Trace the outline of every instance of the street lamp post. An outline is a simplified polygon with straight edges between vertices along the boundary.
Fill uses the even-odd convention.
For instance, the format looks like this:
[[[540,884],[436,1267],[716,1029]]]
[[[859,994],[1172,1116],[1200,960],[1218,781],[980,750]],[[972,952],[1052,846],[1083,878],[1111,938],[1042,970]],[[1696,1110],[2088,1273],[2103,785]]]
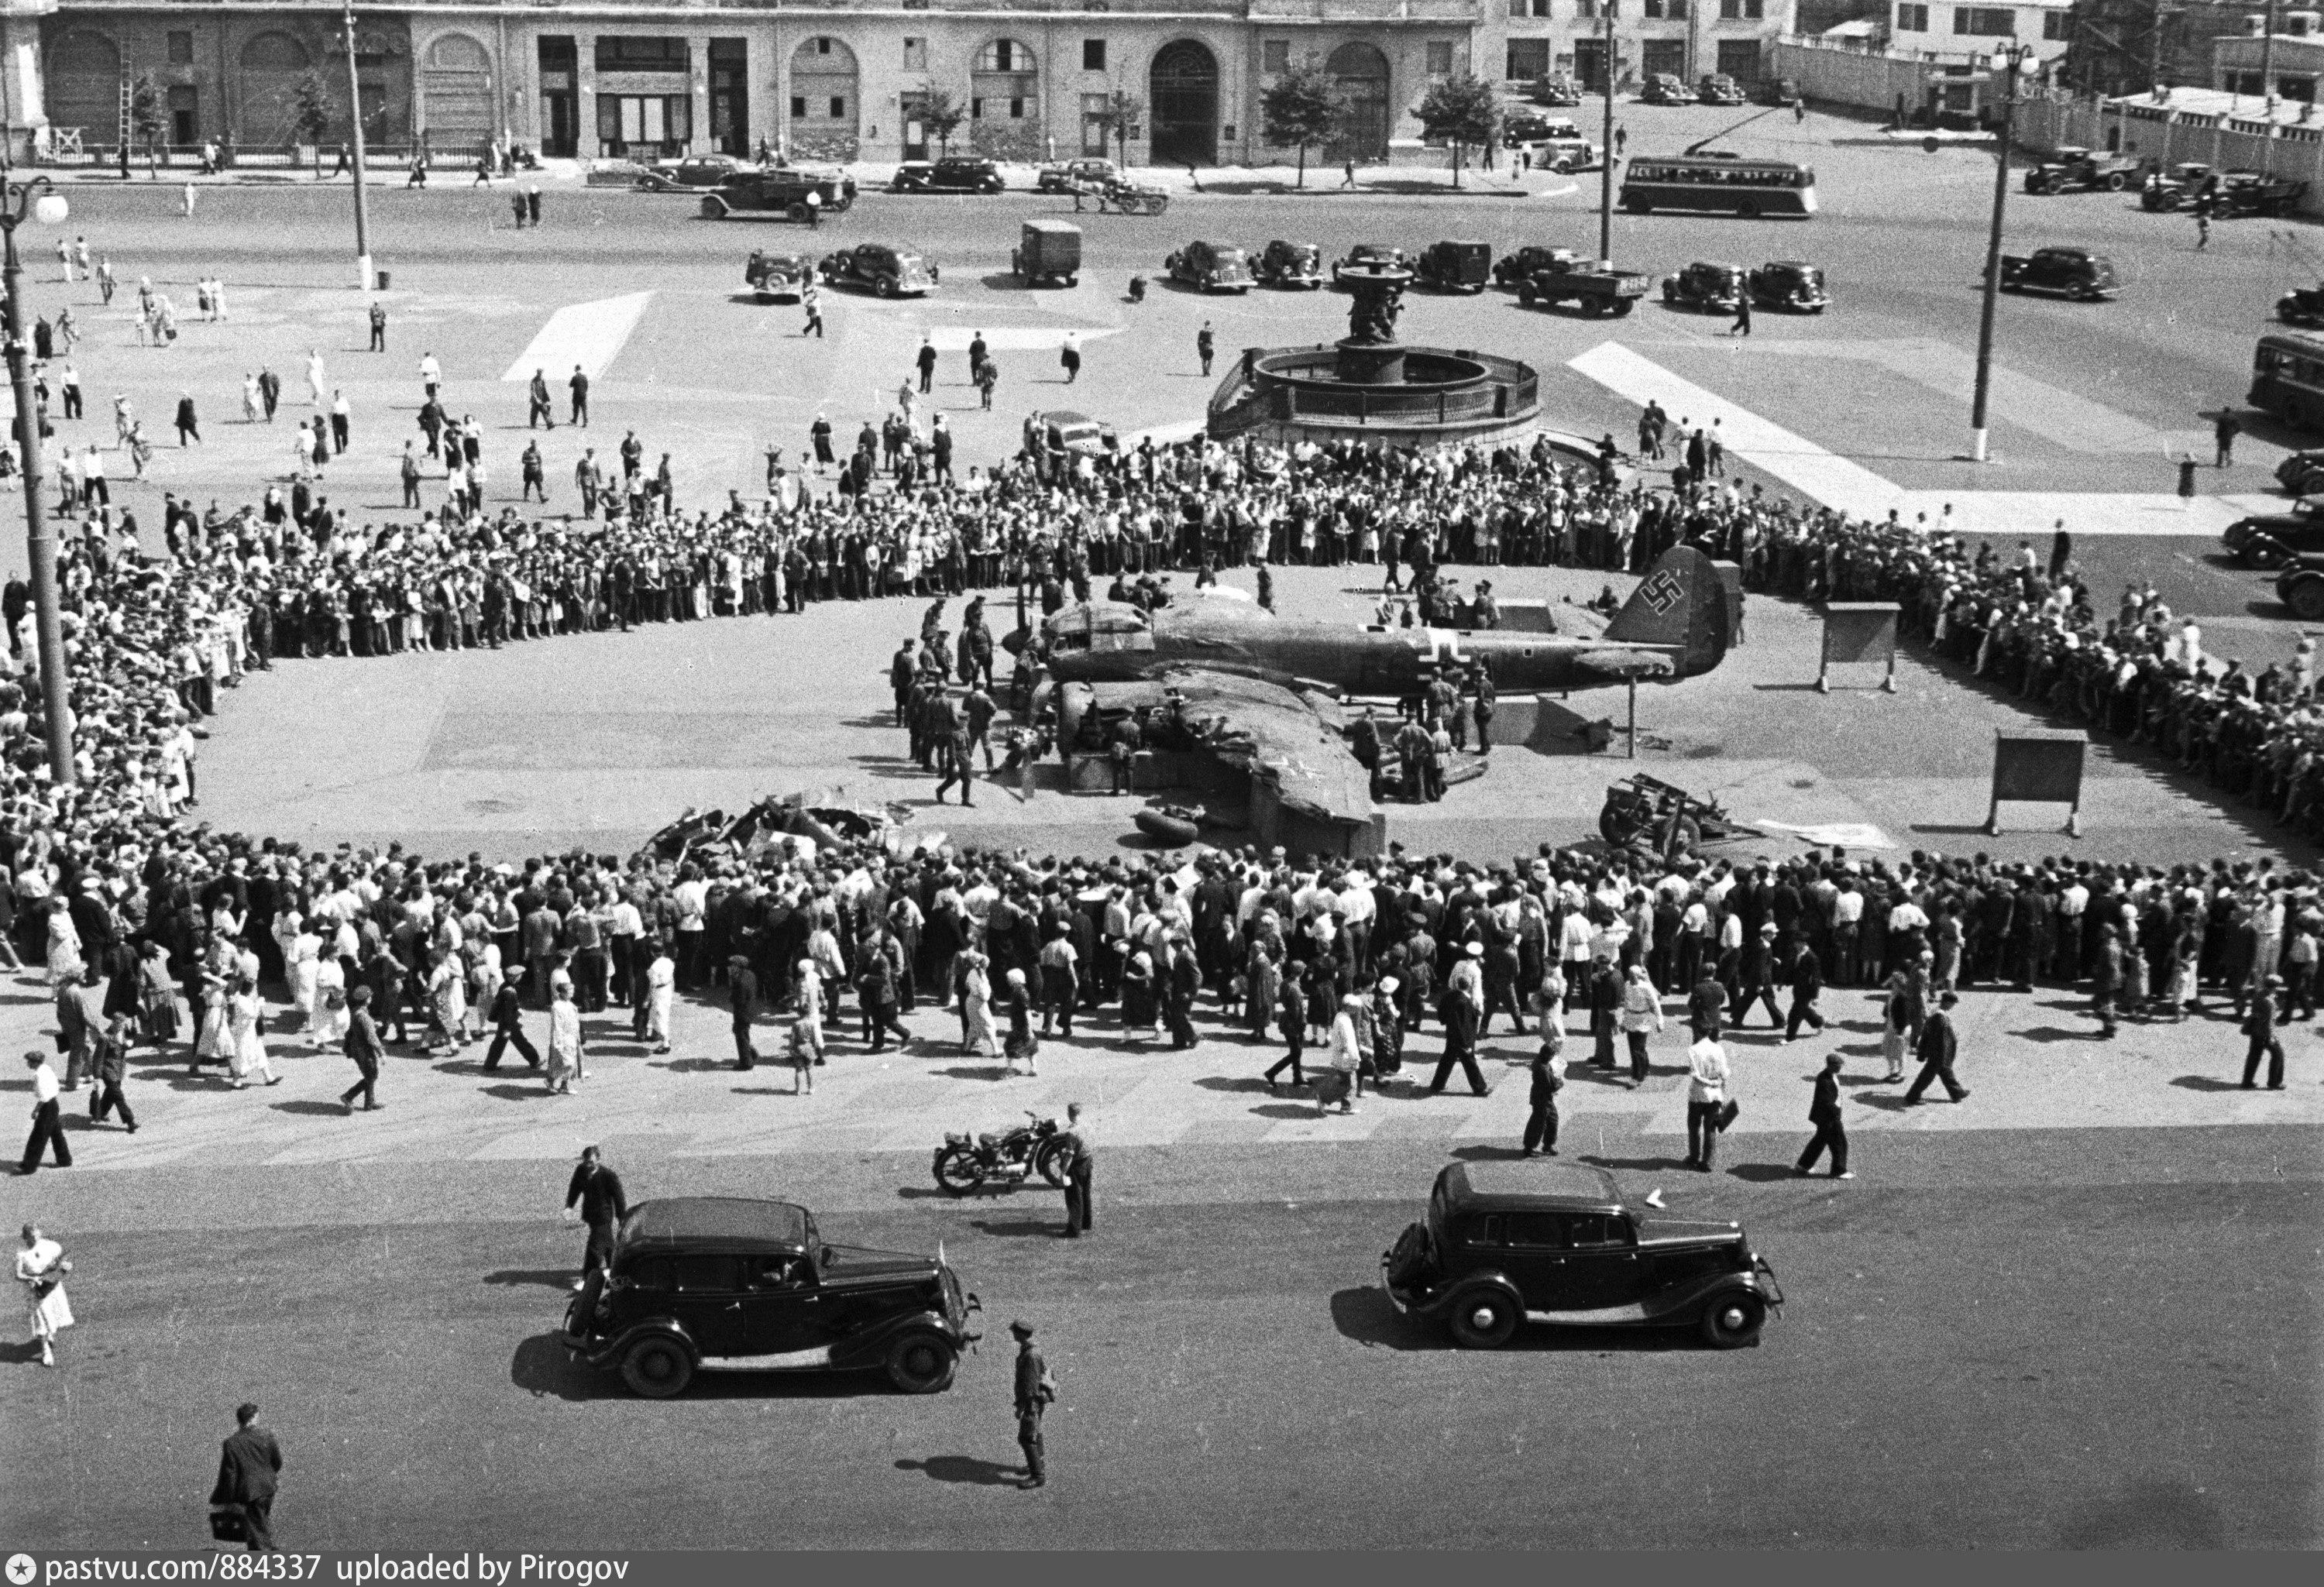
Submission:
[[[2006,208],[2008,189],[2018,77],[2035,69],[2034,54],[2030,45],[2011,45],[1997,51],[1992,57],[2005,88],[1987,252],[1985,270],[1970,429],[1969,460],[1982,464],[1989,459],[1987,415],[1992,352],[2000,276]]]
[[[356,40],[352,0],[346,0],[342,14],[349,84],[354,210],[360,287],[366,293],[374,290],[376,281],[368,242],[365,182],[365,148],[356,57]]]
[[[44,468],[39,412],[35,404],[23,295],[23,272],[16,245],[16,228],[30,214],[45,225],[61,224],[69,213],[65,198],[51,190],[51,179],[43,173],[18,182],[5,164],[0,168],[0,239],[5,239],[5,268],[0,268],[0,282],[5,290],[5,356],[14,400],[28,532],[28,557],[32,589],[46,736],[52,780],[57,787],[70,787],[76,780],[68,673],[59,612],[56,541],[42,503]]]
[[[1599,258],[1610,262],[1612,257],[1610,242],[1614,189],[1615,72],[1616,40],[1613,32],[1618,0],[1600,0],[1603,23],[1602,65],[1601,69],[1604,108],[1602,134]]]

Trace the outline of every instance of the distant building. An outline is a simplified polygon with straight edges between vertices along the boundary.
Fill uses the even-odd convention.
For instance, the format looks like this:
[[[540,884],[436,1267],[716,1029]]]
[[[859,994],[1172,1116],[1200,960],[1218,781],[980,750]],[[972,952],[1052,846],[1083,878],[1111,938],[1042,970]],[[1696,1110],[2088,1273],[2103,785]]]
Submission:
[[[2017,0],[2006,5],[1958,5],[1950,0],[1891,0],[1889,47],[1943,60],[1983,55],[2010,42],[2033,45],[2036,60],[2045,63],[2061,57],[2068,48],[2074,0]]]
[[[2149,93],[2156,86],[2203,86],[2214,81],[2215,49],[2221,40],[2255,38],[2265,26],[2269,9],[2263,0],[2172,0],[2165,5],[2152,0],[2077,0],[2074,31],[2061,79],[2077,89],[2110,97]],[[2275,10],[2278,37],[2312,37],[2324,31],[2319,11],[2279,4]]]
[[[1503,78],[1513,86],[1562,73],[1593,89],[1604,80],[1606,18],[1600,5],[1618,5],[1614,19],[1617,83],[1666,73],[1691,84],[1708,73],[1725,73],[1748,87],[1766,74],[1773,42],[1796,29],[1795,0],[1487,0],[1485,32],[1499,46]]]

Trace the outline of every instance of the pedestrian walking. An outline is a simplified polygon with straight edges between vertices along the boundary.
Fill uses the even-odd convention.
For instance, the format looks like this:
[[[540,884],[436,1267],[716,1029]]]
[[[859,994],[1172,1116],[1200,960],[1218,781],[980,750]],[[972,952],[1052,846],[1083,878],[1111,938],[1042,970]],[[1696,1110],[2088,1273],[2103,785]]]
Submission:
[[[1749,291],[1746,290],[1738,294],[1735,318],[1730,328],[1730,337],[1746,339],[1751,335],[1753,306]]]
[[[1342,1114],[1353,1114],[1357,1110],[1353,1095],[1360,1085],[1363,1058],[1356,1022],[1363,1010],[1363,999],[1352,993],[1342,998],[1340,1006],[1331,1018],[1326,1043],[1326,1070],[1316,1090],[1317,1116],[1323,1116],[1336,1101]]]
[[[189,392],[182,392],[176,410],[175,425],[181,448],[192,442],[200,442],[198,416],[195,403]]]
[[[330,412],[330,429],[332,451],[335,456],[344,455],[349,444],[351,429],[351,405],[341,389],[335,388]]]
[[[1481,1021],[1484,1001],[1481,964],[1484,944],[1473,940],[1449,973],[1438,1002],[1438,1012],[1444,1028],[1443,1049],[1427,1094],[1440,1094],[1457,1063],[1477,1097],[1490,1094],[1476,1060],[1476,1038]]]
[[[505,1049],[512,1046],[531,1069],[538,1070],[541,1066],[540,1056],[522,1029],[522,1004],[520,984],[528,968],[520,961],[503,967],[503,979],[494,993],[488,1014],[494,1031],[482,1066],[486,1072],[496,1071]]]
[[[997,363],[989,355],[980,366],[976,383],[980,393],[981,410],[990,411],[992,406],[992,400],[998,379]]]
[[[1343,189],[1355,188],[1356,182],[1356,167],[1351,156],[1343,161],[1343,178],[1342,186]]]
[[[219,1541],[244,1540],[251,1552],[279,1553],[272,1530],[271,1513],[284,1462],[278,1441],[270,1432],[257,1426],[258,1406],[246,1402],[236,1407],[236,1432],[224,1440],[218,1473],[210,1496],[213,1536]]]
[[[2215,419],[2214,432],[2216,447],[2215,466],[2223,469],[2232,466],[2234,443],[2242,428],[2239,420],[2233,411],[2222,409]]]
[[[1688,1155],[1685,1166],[1708,1174],[1712,1168],[1718,1134],[1724,1127],[1731,1071],[1727,1055],[1716,1035],[1705,1035],[1690,1047],[1688,1056],[1690,1078],[1687,1116]]]
[[[805,317],[801,336],[812,335],[819,340],[825,337],[825,322],[822,311],[821,292],[811,280],[801,286],[800,300]]]
[[[2276,1031],[2284,982],[2279,974],[2268,974],[2253,999],[2242,1029],[2249,1042],[2239,1088],[2254,1089],[2262,1056],[2269,1057],[2268,1089],[2285,1089],[2285,1052]]]
[[[91,1123],[102,1123],[116,1111],[127,1133],[134,1134],[138,1127],[124,1089],[129,1025],[125,1014],[118,1018],[111,1028],[97,1033],[92,1047],[90,1113]],[[174,1001],[171,1010],[174,1018]]]
[[[572,1000],[572,989],[568,981],[552,976],[546,1071],[549,1093],[571,1095],[574,1084],[586,1077],[584,1060],[585,1038],[577,1008]]]
[[[1067,1155],[1067,1179],[1064,1187],[1065,1213],[1065,1237],[1077,1238],[1093,1226],[1093,1133],[1081,1102],[1069,1103],[1065,1134],[1069,1144],[1062,1149]]]
[[[567,383],[570,395],[569,423],[585,428],[588,425],[590,381],[581,365],[576,364]]]
[[[45,1056],[35,1050],[24,1054],[25,1066],[32,1070],[34,1097],[31,1112],[32,1130],[19,1167],[20,1175],[31,1176],[39,1169],[43,1150],[52,1149],[55,1167],[71,1167],[73,1156],[61,1129],[60,1099],[61,1087],[58,1075]]]
[[[916,362],[918,376],[918,392],[930,393],[939,355],[932,345],[932,337],[925,332],[923,339],[916,355]]]
[[[349,1006],[348,1024],[342,1041],[343,1051],[358,1067],[358,1082],[339,1095],[344,1112],[352,1116],[356,1097],[362,1097],[364,1111],[378,1111],[383,1105],[376,1101],[375,1087],[386,1050],[371,1009],[373,988],[368,984],[357,984],[346,993]],[[400,1020],[401,1010],[389,1010]]]
[[[1815,1127],[1815,1134],[1794,1166],[1794,1175],[1807,1176],[1828,1148],[1831,1154],[1831,1178],[1851,1179],[1855,1176],[1849,1167],[1848,1140],[1840,1104],[1839,1076],[1844,1058],[1837,1052],[1827,1057],[1824,1068],[1812,1079],[1813,1087],[1809,1119]]]
[[[1196,338],[1196,348],[1203,375],[1206,377],[1211,374],[1215,347],[1215,335],[1211,322],[1206,319],[1198,331]]]
[[[1954,1068],[1958,1040],[1951,1012],[1959,1001],[1956,992],[1948,990],[1939,996],[1939,1008],[1928,1016],[1923,1026],[1916,1048],[1922,1067],[1903,1098],[1906,1104],[1916,1104],[1932,1081],[1941,1081],[1951,1101],[1959,1103],[1967,1099],[1971,1092],[1958,1082]]]
[[[1077,332],[1067,331],[1060,347],[1060,363],[1065,371],[1065,383],[1069,385],[1074,383],[1081,366],[1082,357]]]
[[[2211,227],[2209,202],[2207,198],[2199,202],[2195,214],[2195,218],[2198,234],[2196,251],[2207,251]]]
[[[1620,1020],[1628,1046],[1631,1070],[1629,1084],[1634,1089],[1643,1084],[1649,1075],[1648,1043],[1650,1035],[1661,1034],[1665,1028],[1659,992],[1648,977],[1647,967],[1643,963],[1632,964],[1621,991]]]
[[[1545,1021],[1539,1027],[1543,1043],[1531,1066],[1528,1116],[1522,1137],[1523,1154],[1529,1158],[1539,1152],[1556,1157],[1560,1117],[1556,1098],[1566,1084],[1567,1062],[1563,1054],[1563,1033],[1554,1021]]]
[[[622,1182],[616,1173],[604,1164],[599,1146],[586,1145],[570,1178],[564,1208],[568,1216],[575,1214],[588,1232],[581,1275],[570,1287],[576,1291],[582,1289],[591,1274],[605,1268],[610,1261],[615,1228],[630,1210]]]
[[[541,223],[542,190],[537,183],[527,187],[525,197],[527,217],[530,225],[537,229]]]
[[[386,331],[388,317],[383,303],[374,297],[368,308],[367,313],[369,330],[369,351],[376,353],[386,352]]]
[[[1011,1321],[1010,1331],[1019,1347],[1015,1365],[1013,1398],[1019,1444],[1025,1458],[1024,1476],[1017,1485],[1028,1490],[1047,1485],[1047,1467],[1043,1432],[1044,1413],[1056,1397],[1056,1383],[1033,1344],[1034,1328],[1021,1318]]]
[[[15,1278],[26,1287],[31,1332],[40,1347],[42,1366],[55,1368],[54,1345],[62,1330],[75,1324],[62,1280],[73,1269],[60,1242],[47,1237],[38,1226],[27,1223],[21,1230],[22,1247],[15,1260]]]

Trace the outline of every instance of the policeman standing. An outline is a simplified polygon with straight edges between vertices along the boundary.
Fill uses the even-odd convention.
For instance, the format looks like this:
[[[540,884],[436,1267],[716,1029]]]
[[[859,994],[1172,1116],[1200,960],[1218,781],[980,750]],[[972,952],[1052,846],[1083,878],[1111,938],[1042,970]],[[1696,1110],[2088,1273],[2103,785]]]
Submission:
[[[1014,1380],[1014,1403],[1018,1424],[1018,1440],[1025,1456],[1026,1476],[1017,1484],[1025,1490],[1046,1486],[1046,1462],[1042,1426],[1044,1411],[1055,1398],[1056,1389],[1043,1359],[1033,1345],[1033,1326],[1020,1318],[1010,1323],[1010,1331],[1019,1345]]]

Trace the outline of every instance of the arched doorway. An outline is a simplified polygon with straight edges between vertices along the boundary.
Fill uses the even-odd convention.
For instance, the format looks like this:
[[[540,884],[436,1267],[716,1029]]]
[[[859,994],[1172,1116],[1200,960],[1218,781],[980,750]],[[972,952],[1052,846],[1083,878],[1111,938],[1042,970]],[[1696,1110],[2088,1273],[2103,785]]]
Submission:
[[[1216,60],[1206,47],[1192,40],[1181,40],[1166,46],[1155,58],[1149,75],[1150,160],[1157,165],[1210,164],[1217,159],[1219,75]]]
[[[491,55],[484,45],[468,34],[452,33],[438,37],[429,47],[422,79],[423,117],[431,150],[439,156],[475,152],[492,142],[496,132]]]
[[[247,40],[241,52],[239,136],[244,143],[260,147],[288,145],[296,137],[295,97],[298,83],[310,66],[310,56],[303,42],[282,32],[266,32]]]
[[[1326,60],[1326,70],[1334,78],[1346,106],[1340,136],[1324,151],[1327,161],[1337,163],[1351,160],[1360,163],[1379,162],[1387,158],[1390,121],[1388,62],[1383,53],[1371,44],[1351,42],[1337,47]]]
[[[851,161],[856,157],[859,98],[857,59],[846,44],[835,38],[817,35],[805,41],[794,51],[789,65],[788,134],[792,152],[810,159]]]
[[[122,66],[117,48],[108,37],[91,32],[77,31],[64,34],[48,47],[44,65],[46,112],[52,128],[79,130],[88,150],[115,143],[121,137],[119,98]]]

